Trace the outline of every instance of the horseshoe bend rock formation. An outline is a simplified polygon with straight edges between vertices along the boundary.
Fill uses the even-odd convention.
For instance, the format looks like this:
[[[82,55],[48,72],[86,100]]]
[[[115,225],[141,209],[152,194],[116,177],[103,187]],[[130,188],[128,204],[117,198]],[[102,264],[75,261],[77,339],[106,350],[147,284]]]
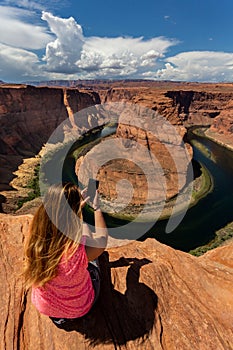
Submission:
[[[230,143],[233,145],[233,135],[232,130],[233,126],[233,107],[232,103],[233,91],[233,84],[207,84],[159,82],[147,82],[143,81],[131,82],[118,82],[94,84],[90,86],[99,93],[102,103],[109,102],[127,102],[140,105],[156,111],[162,116],[166,118],[172,125],[176,125],[179,130],[180,135],[185,139],[186,131],[185,127],[195,125],[208,126],[212,125],[207,133],[212,131],[211,135],[214,139],[218,139],[222,134],[222,144]],[[166,186],[162,185],[160,181],[157,187],[152,189],[156,191],[156,195],[149,199],[150,204],[156,197],[160,203],[165,191],[167,200],[174,196],[182,189],[185,184],[185,176],[187,168],[182,172],[177,173],[174,163],[166,150],[166,145],[169,143],[156,142],[152,135],[131,125],[119,124],[117,131],[117,137],[135,141],[147,147],[155,156],[162,166]],[[147,182],[142,170],[133,164],[129,161],[121,160],[110,162],[100,169],[99,174],[99,178],[104,180],[100,187],[100,191],[106,199],[116,200],[117,206],[117,191],[115,183],[123,178],[126,180],[124,194],[121,195],[121,199],[128,203],[127,199],[130,198],[131,189],[127,184],[129,180],[135,190],[130,205],[139,205],[145,203],[147,194]],[[156,171],[154,176],[154,180],[155,187],[158,177]],[[182,165],[182,161],[186,157],[180,157],[178,164]],[[78,172],[81,160],[77,165],[76,171]],[[145,188],[144,194],[140,189]],[[179,189],[178,186],[178,176],[179,178]],[[188,149],[191,156],[192,152]]]
[[[155,112],[135,104],[131,106],[123,104],[116,133],[113,137],[101,141],[101,143],[88,152],[87,157],[79,158],[76,164],[76,172],[80,181],[85,184],[85,179],[88,179],[92,174],[97,174],[100,181],[99,191],[104,198],[108,200],[113,210],[117,207],[129,204],[129,208],[133,209],[137,206],[143,205],[147,202],[149,206],[155,203],[160,203],[171,198],[181,191],[190,180],[187,180],[187,171],[190,166],[192,158],[192,149],[190,145],[186,144],[186,149],[184,146],[183,137],[187,130],[182,126],[174,126],[167,122],[165,118],[159,115]],[[101,167],[99,165],[103,163],[103,158],[106,160]],[[117,185],[120,180],[120,186]]]
[[[110,82],[88,84],[99,93],[102,103],[107,102],[127,102],[140,105],[156,111],[162,116],[166,118],[172,125],[176,125],[179,132],[186,141],[186,127],[196,125],[209,127],[205,134],[222,145],[228,147],[233,150],[233,84],[212,84],[159,82],[133,81]],[[177,174],[174,170],[174,164],[169,157],[162,143],[155,142],[152,137],[148,137],[144,131],[132,126],[121,124],[117,130],[117,136],[138,142],[143,145],[147,144],[150,150],[156,150],[155,155],[161,164],[164,171],[164,177],[166,181],[166,199],[172,198],[178,192],[177,179]],[[100,178],[105,178],[105,182],[100,188],[107,199],[114,199],[117,197],[115,183],[123,177],[128,180],[133,184],[136,182],[146,189],[146,182],[142,175],[141,171],[132,166],[130,172],[137,175],[126,173],[125,170],[129,165],[119,159],[118,164],[107,164],[100,172]],[[140,205],[146,201],[140,190],[135,192],[132,202],[133,205]],[[183,174],[179,174],[180,180]],[[180,183],[184,183],[184,177]],[[127,191],[132,191],[129,187]],[[158,192],[158,199],[160,195]]]
[[[15,349],[28,350],[61,349],[66,350],[83,349],[125,349],[204,350],[233,350],[233,263],[232,258],[233,244],[215,249],[198,258],[161,244],[152,238],[142,242],[133,242],[117,248],[110,248],[101,256],[100,261],[102,277],[101,294],[95,306],[89,315],[72,324],[65,330],[58,329],[48,318],[38,313],[30,301],[30,291],[24,291],[21,273],[23,258],[23,242],[28,233],[28,228],[32,218],[30,215],[16,216],[0,214],[0,240],[1,244],[0,259],[1,293],[0,308],[1,312],[0,335],[0,346],[2,350]]]
[[[123,101],[141,105],[157,112],[178,127],[185,140],[185,127],[192,125],[212,125],[207,132],[208,135],[217,140],[222,144],[228,143],[233,145],[232,127],[233,123],[233,107],[232,103],[233,89],[233,84],[209,84],[187,83],[155,82],[138,81],[132,82],[121,81],[96,84],[84,83],[83,88],[91,88],[98,92],[87,90],[78,90],[74,88],[62,88],[42,87],[38,88],[24,85],[14,86],[1,85],[0,90],[0,159],[1,163],[0,176],[0,190],[12,190],[10,183],[14,177],[13,173],[22,162],[22,158],[34,157],[48,139],[53,130],[65,119],[69,117],[72,126],[73,114],[83,108],[102,102],[116,102]],[[119,137],[127,137],[135,140],[144,145],[148,143],[151,148],[151,139],[146,139],[144,134],[137,131],[135,135],[135,129],[122,126],[117,130]],[[171,170],[166,179],[168,191],[167,198],[171,197],[177,193],[176,175]],[[165,163],[165,171],[172,168],[172,163],[163,154],[161,158]],[[113,179],[112,173],[116,172],[114,176],[122,178],[119,169],[114,170],[108,168],[109,179]],[[112,190],[114,198],[116,190],[108,186],[105,192]],[[135,200],[135,204],[141,204],[140,194]],[[3,201],[1,196],[0,203]]]

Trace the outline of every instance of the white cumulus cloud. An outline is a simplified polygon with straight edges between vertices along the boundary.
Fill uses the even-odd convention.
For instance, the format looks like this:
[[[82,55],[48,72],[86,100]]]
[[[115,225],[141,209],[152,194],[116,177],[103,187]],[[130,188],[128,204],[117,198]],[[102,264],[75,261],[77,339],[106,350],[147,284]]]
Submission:
[[[192,52],[186,52],[180,53],[175,56],[171,57],[165,59],[165,68],[157,70],[159,71],[152,75],[156,78],[167,80],[197,81],[208,81],[212,82],[219,81],[233,81],[233,53],[218,52],[210,51],[194,51]]]
[[[166,57],[169,48],[177,44],[177,40],[164,37],[155,37],[147,40],[142,37],[86,37],[80,24],[72,17],[64,19],[53,15],[47,11],[38,14],[37,10],[45,5],[45,0],[36,1],[32,0],[18,0],[18,7],[13,7],[14,0],[5,0],[4,4],[12,4],[12,6],[0,6],[0,79],[7,81],[21,81],[59,79],[84,79],[107,78],[137,78],[190,81],[233,81],[233,53],[203,51],[183,52],[171,57]],[[52,1],[60,4],[61,0],[53,0]]]
[[[73,17],[66,19],[61,18],[53,16],[52,14],[47,12],[42,12],[42,19],[48,23],[51,32],[55,34],[56,38],[55,40],[48,43],[46,47],[46,53],[43,59],[47,64],[47,69],[50,71],[64,73],[73,73],[77,68],[75,62],[80,58],[82,49],[84,42],[82,27],[75,21]]]
[[[155,67],[157,59],[163,57],[168,48],[176,43],[174,40],[161,37],[144,40],[142,36],[138,38],[124,37],[111,38],[103,37],[84,37],[82,27],[71,17],[67,19],[58,18],[47,12],[43,12],[42,19],[47,21],[49,28],[57,38],[46,45],[46,53],[43,59],[46,63],[46,69],[51,72],[69,73],[72,74],[79,73],[83,74],[85,72],[88,77],[99,77],[128,76],[134,74],[138,76],[149,67]]]

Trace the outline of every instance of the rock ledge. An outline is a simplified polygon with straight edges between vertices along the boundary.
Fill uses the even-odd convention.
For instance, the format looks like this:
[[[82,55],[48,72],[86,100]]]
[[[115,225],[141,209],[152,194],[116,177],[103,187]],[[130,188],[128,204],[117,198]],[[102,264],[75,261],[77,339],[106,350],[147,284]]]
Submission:
[[[57,349],[69,350],[80,349],[161,349],[220,350],[233,349],[233,262],[232,257],[233,245],[218,248],[199,258],[175,250],[152,239],[148,239],[144,242],[133,242],[121,247],[108,249],[100,258],[102,277],[102,287],[100,297],[96,305],[88,316],[84,317],[74,324],[70,325],[66,331],[56,328],[48,318],[38,313],[30,301],[30,293],[24,290],[20,274],[22,266],[23,252],[23,242],[28,230],[32,215],[13,216],[0,214],[0,225],[1,295],[0,308],[1,312],[0,337],[0,349],[40,350]]]

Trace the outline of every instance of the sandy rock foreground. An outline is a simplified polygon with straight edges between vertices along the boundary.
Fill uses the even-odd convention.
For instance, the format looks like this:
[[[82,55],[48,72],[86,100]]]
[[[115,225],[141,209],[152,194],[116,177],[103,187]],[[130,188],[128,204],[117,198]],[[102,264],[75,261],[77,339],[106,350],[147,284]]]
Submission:
[[[117,248],[111,248],[101,256],[102,286],[100,298],[90,314],[65,331],[57,328],[47,317],[39,315],[30,301],[30,291],[26,292],[23,288],[21,273],[23,254],[23,244],[32,216],[28,215],[14,216],[0,214],[0,276],[1,280],[0,289],[1,296],[0,303],[0,349],[5,350],[19,349],[24,350],[46,350],[119,349],[210,350],[229,350],[233,348],[233,245],[225,246],[214,250],[199,258],[194,257],[161,244],[155,240],[149,239],[142,243],[136,242]]]

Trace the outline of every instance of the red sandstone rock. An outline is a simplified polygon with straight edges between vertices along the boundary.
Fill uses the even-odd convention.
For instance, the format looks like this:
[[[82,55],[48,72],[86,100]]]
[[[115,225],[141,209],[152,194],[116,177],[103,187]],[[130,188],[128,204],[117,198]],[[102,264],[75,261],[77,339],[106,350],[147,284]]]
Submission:
[[[187,170],[190,165],[192,157],[192,151],[191,147],[184,148],[183,137],[187,130],[182,126],[176,127],[169,123],[166,119],[150,109],[134,104],[114,104],[106,105],[106,110],[109,109],[119,115],[119,123],[117,129],[116,134],[107,140],[102,140],[101,143],[89,151],[86,157],[79,159],[76,165],[76,172],[80,181],[85,185],[88,178],[94,176],[91,174],[97,174],[100,181],[99,191],[104,198],[110,200],[112,207],[116,206],[112,202],[116,200],[118,205],[120,201],[132,206],[138,205],[160,203],[173,197],[183,189],[187,182]],[[116,184],[124,179],[125,186]],[[132,184],[126,186],[126,182]]]
[[[144,242],[133,242],[125,246],[110,249],[101,256],[100,260],[102,276],[102,284],[100,298],[90,314],[69,327],[66,331],[59,329],[46,317],[39,314],[30,301],[30,292],[26,292],[23,288],[21,273],[23,257],[23,244],[24,238],[28,233],[28,229],[32,216],[12,216],[0,214],[0,262],[1,291],[0,310],[1,319],[0,328],[0,348],[4,350],[13,349],[28,350],[61,349],[65,350],[104,349],[143,349],[186,350],[233,350],[233,270],[232,259],[233,245],[218,248],[199,258],[194,257],[161,244],[155,240],[149,239]]]
[[[179,126],[179,133],[185,138],[185,130],[182,126],[190,126],[194,125],[211,126],[205,134],[223,145],[227,145],[233,150],[233,105],[232,101],[233,93],[233,84],[203,84],[193,83],[147,82],[143,81],[135,82],[119,82],[94,84],[90,85],[99,92],[102,102],[129,102],[134,104],[138,104],[156,111],[173,124]],[[156,157],[164,170],[166,182],[166,199],[171,198],[179,192],[185,182],[181,180],[181,188],[177,184],[178,174],[172,158],[168,153],[163,143],[157,140],[144,131],[132,126],[120,124],[117,130],[117,136],[123,138],[134,140],[147,147]],[[144,202],[147,195],[147,186],[146,179],[138,172],[135,177],[131,174],[136,172],[130,163],[125,161],[124,171],[121,165],[117,168],[116,163],[108,164],[100,170],[100,177],[105,179],[104,183],[101,187],[102,193],[105,197],[113,199],[116,198],[116,190],[115,183],[121,177],[129,180],[135,189],[134,197],[131,204],[137,205]],[[143,198],[141,198],[141,188],[145,189]],[[158,192],[158,201],[162,198]],[[183,157],[181,157],[179,163],[182,163]],[[138,179],[138,174],[143,181]],[[141,186],[137,186],[140,182]],[[185,177],[185,170],[183,174]]]
[[[219,134],[219,138],[222,144],[226,138],[226,143],[230,144],[233,149],[233,101],[231,100],[226,104],[225,109],[221,111],[220,115],[215,118],[209,130],[208,131],[210,135],[217,134]]]
[[[0,171],[0,191],[12,189],[11,182],[15,176],[13,173],[18,169],[19,165],[23,162],[23,158],[33,157],[40,151],[42,147],[48,140],[53,131],[57,128],[60,123],[69,117],[71,123],[73,114],[85,108],[100,102],[97,94],[91,91],[81,92],[76,89],[54,88],[43,87],[37,88],[30,86],[10,86],[2,85],[0,88],[0,160],[1,164]],[[5,209],[13,207],[10,203]],[[5,201],[1,199],[0,203]]]
[[[4,145],[0,152],[5,154],[32,155],[40,151],[43,144],[47,141],[51,134],[62,121],[68,118],[68,106],[73,113],[99,102],[97,94],[80,92],[76,89],[71,89],[51,88],[45,87],[37,88],[30,86],[24,86],[19,88],[13,87],[0,87],[0,137],[1,141]]]
[[[133,82],[121,81],[119,82],[105,83],[86,83],[86,86],[90,86],[94,89],[99,92],[102,102],[112,102],[122,101],[126,102],[137,103],[157,111],[168,119],[172,123],[178,125],[184,124],[187,125],[211,125],[218,119],[218,115],[227,116],[233,119],[232,115],[233,107],[232,103],[233,89],[233,84],[218,84],[196,83],[155,82],[137,81]],[[220,130],[224,129],[223,125]]]
[[[69,116],[71,125],[73,125],[73,114],[81,109],[100,102],[99,94],[103,102],[116,102],[123,101],[141,105],[157,111],[174,125],[178,126],[181,134],[185,137],[184,126],[195,125],[211,125],[209,131],[213,137],[221,142],[221,144],[228,143],[233,145],[232,133],[233,113],[233,106],[232,102],[233,84],[209,84],[187,83],[155,82],[138,81],[134,82],[123,81],[110,83],[93,81],[92,83],[83,82],[82,87],[90,87],[98,91],[99,95],[93,91],[61,88],[50,88],[46,87],[38,88],[20,85],[15,87],[5,85],[1,85],[0,92],[0,156],[1,165],[0,174],[1,181],[0,190],[10,190],[10,182],[14,177],[13,172],[17,169],[23,158],[33,156],[40,150],[43,143],[47,141],[51,133],[63,120]],[[177,191],[177,176],[174,172],[172,161],[162,150],[160,160],[168,174],[167,183],[167,198],[172,197]],[[157,149],[158,144],[142,131],[131,127],[128,131],[128,135],[142,144]],[[108,169],[109,179],[119,175],[118,171]],[[118,129],[119,136],[124,137],[124,131],[122,125]],[[140,203],[140,195],[136,194],[135,203]],[[116,196],[113,188],[111,197]],[[87,119],[87,129],[89,124]]]

